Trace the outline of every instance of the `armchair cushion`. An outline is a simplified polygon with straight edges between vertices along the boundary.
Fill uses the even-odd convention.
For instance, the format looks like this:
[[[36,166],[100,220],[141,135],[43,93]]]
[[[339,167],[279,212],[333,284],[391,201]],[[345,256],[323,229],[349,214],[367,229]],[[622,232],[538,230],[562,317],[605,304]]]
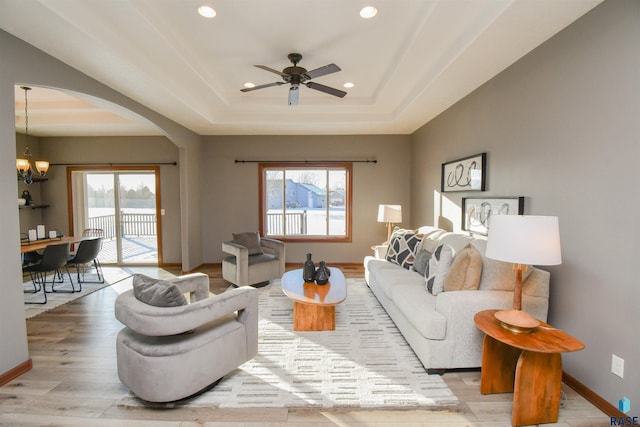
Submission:
[[[248,255],[256,255],[263,254],[263,250],[261,245],[259,233],[255,232],[245,232],[243,233],[233,233],[233,241],[238,244],[247,248],[248,250]]]
[[[187,305],[188,303],[183,293],[179,290],[177,286],[167,281],[153,278],[140,274],[135,274],[133,278],[133,285],[134,295],[137,300],[150,305],[158,307],[173,307]]]

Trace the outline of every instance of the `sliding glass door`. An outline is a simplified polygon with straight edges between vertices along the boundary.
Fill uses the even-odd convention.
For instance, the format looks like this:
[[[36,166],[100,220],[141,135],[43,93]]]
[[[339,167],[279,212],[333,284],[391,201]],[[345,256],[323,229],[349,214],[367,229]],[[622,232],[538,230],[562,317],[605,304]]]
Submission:
[[[136,169],[116,170],[110,169],[92,170],[87,169],[70,171],[73,226],[74,235],[86,234],[96,230],[103,235],[103,247],[99,256],[100,262],[108,264],[158,264],[160,260],[159,251],[159,232],[158,214],[159,201],[157,185],[159,179],[157,169]]]

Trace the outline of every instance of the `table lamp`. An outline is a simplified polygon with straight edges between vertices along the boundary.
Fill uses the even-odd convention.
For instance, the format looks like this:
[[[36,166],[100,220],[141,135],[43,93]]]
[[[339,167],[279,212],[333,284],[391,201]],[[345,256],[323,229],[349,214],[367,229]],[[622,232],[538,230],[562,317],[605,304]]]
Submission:
[[[522,309],[522,270],[530,265],[556,265],[561,264],[561,253],[559,233],[558,218],[551,216],[511,215],[495,215],[490,218],[486,257],[515,264],[517,268],[513,308],[496,312],[495,316],[501,323],[503,327],[514,332],[530,332],[541,323]]]
[[[389,244],[392,232],[392,224],[402,222],[402,218],[401,205],[390,205],[383,204],[379,205],[377,221],[387,223],[388,234],[386,242],[385,242],[380,245],[384,246]]]

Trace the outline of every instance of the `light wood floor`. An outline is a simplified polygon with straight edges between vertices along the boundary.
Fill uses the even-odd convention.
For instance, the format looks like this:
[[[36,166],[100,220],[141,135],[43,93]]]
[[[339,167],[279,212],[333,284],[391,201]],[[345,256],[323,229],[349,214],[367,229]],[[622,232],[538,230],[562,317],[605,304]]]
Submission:
[[[116,373],[115,338],[122,325],[113,317],[113,304],[118,292],[111,288],[106,288],[85,297],[47,312],[27,321],[30,353],[33,360],[33,369],[19,378],[0,388],[0,426],[53,426],[84,427],[121,426],[125,427],[260,426],[401,426],[493,427],[510,426],[511,394],[483,396],[479,394],[479,371],[446,373],[443,377],[461,402],[456,411],[398,410],[312,410],[263,409],[247,410],[189,408],[164,410],[143,408],[119,407],[115,403],[129,392],[119,381]],[[587,427],[609,425],[609,418],[568,387],[563,385],[563,401],[558,426]],[[229,286],[221,279],[219,268],[209,268],[204,270],[211,276],[212,291],[216,292]],[[362,277],[362,268],[343,268],[347,277]],[[158,276],[167,273],[157,270]],[[150,274],[147,267],[144,274]]]

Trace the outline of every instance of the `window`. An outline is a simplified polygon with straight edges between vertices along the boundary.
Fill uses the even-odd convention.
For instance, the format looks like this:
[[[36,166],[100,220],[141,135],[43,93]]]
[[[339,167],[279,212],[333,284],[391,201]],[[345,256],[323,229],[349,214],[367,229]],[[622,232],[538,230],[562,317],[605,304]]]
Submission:
[[[351,183],[352,167],[351,163],[261,163],[259,167],[260,171],[260,231],[262,235],[284,240],[307,241],[351,241]]]

